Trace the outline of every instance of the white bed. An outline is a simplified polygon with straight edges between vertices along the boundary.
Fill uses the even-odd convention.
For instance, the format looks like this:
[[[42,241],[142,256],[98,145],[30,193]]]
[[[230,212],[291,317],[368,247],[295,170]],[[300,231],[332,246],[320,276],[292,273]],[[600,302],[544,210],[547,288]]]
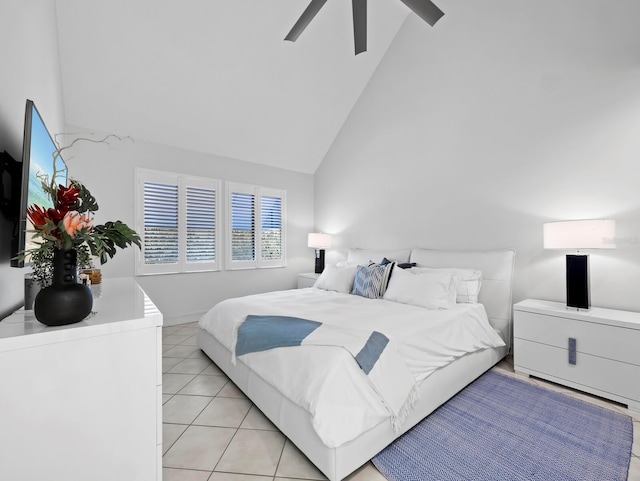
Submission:
[[[242,357],[232,362],[231,348],[227,337],[219,333],[217,338],[202,327],[198,335],[198,345],[294,444],[332,481],[342,479],[366,462],[401,434],[405,432],[500,360],[508,352],[511,334],[511,290],[515,251],[469,252],[437,251],[422,249],[414,249],[405,253],[398,251],[390,254],[399,262],[414,262],[419,266],[441,268],[472,268],[482,271],[482,287],[478,300],[486,311],[490,324],[504,341],[505,345],[498,347],[483,348],[461,356],[443,366],[429,372],[425,379],[418,382],[419,398],[396,433],[388,419],[379,419],[354,436],[348,435],[342,440],[328,442],[326,436],[318,434],[309,411],[303,407],[299,399],[294,402],[281,393],[287,390],[274,387],[274,380],[265,375],[261,376],[247,366]],[[211,329],[211,314],[203,318],[200,325]],[[299,296],[304,300],[323,293],[300,292]],[[291,297],[293,293],[281,293],[281,299]],[[373,251],[363,251],[360,255],[368,257]],[[309,313],[303,310],[305,317],[310,318]]]

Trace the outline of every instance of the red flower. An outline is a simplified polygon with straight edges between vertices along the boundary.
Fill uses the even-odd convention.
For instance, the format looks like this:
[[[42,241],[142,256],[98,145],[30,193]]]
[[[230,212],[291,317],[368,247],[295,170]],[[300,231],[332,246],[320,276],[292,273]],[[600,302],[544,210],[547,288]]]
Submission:
[[[65,214],[56,209],[52,208],[45,210],[37,205],[32,205],[27,208],[27,214],[31,222],[35,228],[55,236],[59,238],[59,233],[57,226],[64,217]],[[47,221],[50,221],[55,227],[50,231],[44,228],[47,226]]]
[[[72,185],[66,187],[60,184],[57,189],[56,202],[56,209],[61,213],[63,217],[67,212],[72,211],[77,209],[80,196],[80,190]]]
[[[38,205],[32,205],[27,208],[27,214],[32,224],[36,227],[43,227],[46,223],[47,216],[45,211]]]
[[[46,216],[55,224],[57,225],[64,217],[66,213],[61,210],[62,209],[56,208],[49,208],[46,212]]]

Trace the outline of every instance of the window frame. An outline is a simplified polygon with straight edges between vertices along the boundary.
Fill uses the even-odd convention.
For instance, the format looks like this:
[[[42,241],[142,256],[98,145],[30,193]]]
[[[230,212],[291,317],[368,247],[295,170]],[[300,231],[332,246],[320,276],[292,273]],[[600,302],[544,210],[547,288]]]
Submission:
[[[135,168],[136,180],[135,184],[136,192],[135,212],[136,229],[142,239],[142,249],[136,249],[136,261],[135,270],[137,276],[213,271],[219,271],[222,265],[221,260],[222,250],[220,228],[222,224],[220,214],[221,180],[149,169]],[[152,182],[170,185],[176,185],[178,189],[178,259],[177,263],[152,264],[145,264],[144,245],[145,230],[144,223],[145,192],[144,187],[145,182]],[[187,262],[187,187],[203,188],[214,191],[214,225],[215,261]]]
[[[286,191],[284,190],[230,181],[225,181],[225,190],[225,270],[232,270],[287,267],[286,233]],[[241,193],[254,195],[254,210],[253,214],[254,230],[254,260],[233,260],[232,225],[232,193]],[[281,258],[274,260],[265,260],[261,259],[262,235],[262,196],[281,198],[281,217],[280,221],[281,235]]]

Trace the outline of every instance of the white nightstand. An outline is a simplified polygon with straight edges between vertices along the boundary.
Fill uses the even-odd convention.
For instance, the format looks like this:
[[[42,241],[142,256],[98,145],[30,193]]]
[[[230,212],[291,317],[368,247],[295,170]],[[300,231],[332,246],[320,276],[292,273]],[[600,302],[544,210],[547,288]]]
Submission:
[[[297,288],[303,288],[312,287],[315,283],[318,278],[319,278],[320,274],[312,273],[302,273],[298,275]]]
[[[593,308],[587,312],[568,309],[561,303],[529,299],[514,305],[514,371],[542,378],[623,403],[635,411],[640,411],[640,313],[599,308]]]

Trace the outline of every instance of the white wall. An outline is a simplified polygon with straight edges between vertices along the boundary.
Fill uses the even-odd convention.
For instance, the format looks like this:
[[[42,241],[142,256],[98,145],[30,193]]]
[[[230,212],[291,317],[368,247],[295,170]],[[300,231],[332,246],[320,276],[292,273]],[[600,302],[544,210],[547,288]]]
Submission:
[[[288,266],[283,268],[146,276],[135,278],[170,322],[175,318],[189,318],[194,320],[220,300],[234,296],[295,287],[298,273],[312,271],[314,259],[313,250],[306,247],[307,233],[313,230],[313,203],[314,193],[313,176],[256,164],[135,140],[126,139],[105,144],[78,142],[65,156],[71,176],[83,182],[97,199],[100,207],[95,219],[99,223],[119,219],[135,229],[134,208],[134,179],[135,167],[140,167],[253,184],[282,189],[287,191],[287,238]],[[102,266],[104,277],[134,276],[134,246],[117,253],[115,257]],[[79,128],[67,127],[68,132],[80,132]],[[100,139],[102,135],[80,134]],[[70,137],[65,143],[72,142]]]
[[[517,249],[514,301],[530,297],[564,301],[564,252],[542,250],[542,224],[547,221],[589,218],[614,218],[617,222],[618,250],[591,252],[591,281],[593,305],[640,311],[640,129],[640,3],[635,0],[543,0],[534,2],[521,0],[440,0],[439,5],[447,15],[432,29],[414,15],[409,16],[316,174],[316,224],[319,229],[337,235],[338,247],[329,257],[336,260],[348,246],[393,248],[417,246],[447,249],[492,249],[510,247]]]
[[[55,8],[55,0],[2,0],[0,11],[2,26],[0,30],[0,62],[2,73],[0,92],[0,151],[5,150],[17,160],[21,160],[25,105],[26,98],[33,99],[51,132],[62,132],[64,125],[64,118]],[[13,224],[0,215],[0,319],[22,305],[24,296],[24,275],[27,270],[10,267],[10,245]]]

